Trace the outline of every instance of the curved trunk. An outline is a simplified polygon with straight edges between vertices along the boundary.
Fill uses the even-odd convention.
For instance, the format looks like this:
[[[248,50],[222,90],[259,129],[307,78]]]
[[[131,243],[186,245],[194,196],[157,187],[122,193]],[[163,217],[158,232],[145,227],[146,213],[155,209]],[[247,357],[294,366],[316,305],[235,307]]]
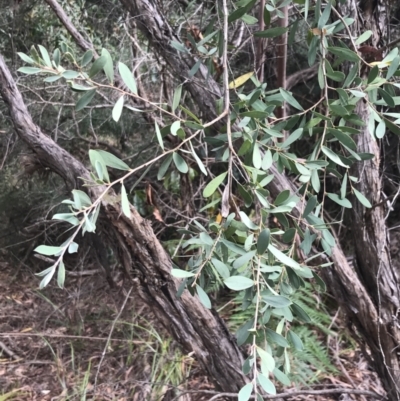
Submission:
[[[351,213],[352,220],[351,230],[355,240],[354,244],[356,256],[355,266],[357,273],[371,300],[370,316],[358,316],[357,327],[366,340],[371,352],[375,367],[391,400],[400,398],[400,359],[397,350],[400,340],[400,328],[397,322],[400,309],[400,271],[391,263],[388,231],[386,225],[386,203],[382,197],[382,182],[380,164],[380,144],[374,136],[374,132],[370,132],[370,117],[371,113],[367,102],[359,100],[355,111],[362,121],[366,123],[355,138],[357,145],[357,152],[374,154],[375,158],[369,161],[355,163],[351,170],[351,174],[357,177],[359,182],[355,186],[362,193],[367,196],[373,206],[369,210],[355,199]],[[368,0],[357,2],[353,0],[345,2],[340,8],[341,14],[353,17],[356,22],[349,27],[353,37],[357,37],[367,30],[372,30],[371,45],[377,49],[387,42],[387,29],[388,23],[387,6],[383,0],[376,1]],[[351,315],[358,315],[359,311],[357,307]]]
[[[179,299],[176,295],[179,282],[170,273],[172,265],[171,260],[154,234],[150,222],[142,218],[132,206],[130,219],[124,216],[118,200],[111,195],[102,205],[108,220],[103,223],[112,226],[110,232],[118,246],[119,256],[126,271],[133,276],[133,280],[139,296],[143,298],[186,352],[193,352],[201,365],[218,388],[226,392],[237,392],[247,381],[241,370],[243,361],[241,353],[235,341],[230,335],[224,322],[215,312],[204,308],[197,297],[192,296],[186,290]],[[7,105],[17,134],[36,154],[42,164],[49,167],[65,179],[70,187],[78,187],[80,177],[89,177],[89,172],[82,164],[43,133],[33,121],[12,76],[0,54],[0,94]],[[93,187],[91,192],[94,198],[103,191],[100,187]]]

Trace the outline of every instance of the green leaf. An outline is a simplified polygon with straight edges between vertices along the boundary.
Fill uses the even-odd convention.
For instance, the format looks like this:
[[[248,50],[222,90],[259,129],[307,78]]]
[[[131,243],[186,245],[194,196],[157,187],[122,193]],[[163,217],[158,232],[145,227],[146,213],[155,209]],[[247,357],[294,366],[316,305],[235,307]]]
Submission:
[[[348,167],[350,166],[348,166],[342,162],[338,155],[328,148],[324,146],[322,146],[321,149],[324,154],[330,159],[337,164],[343,167],[349,168]]]
[[[387,80],[389,80],[394,74],[397,70],[399,66],[400,62],[400,57],[398,56],[394,58],[392,62],[391,62],[387,72],[386,79]]]
[[[239,214],[241,218],[241,220],[249,229],[253,230],[257,230],[258,228],[258,226],[252,222],[250,218],[249,218],[245,212],[241,211],[240,210]]]
[[[190,144],[192,154],[202,173],[206,176],[208,175],[207,171],[203,163],[199,157],[197,155],[193,147],[191,141]]]
[[[322,28],[325,26],[329,19],[331,11],[332,1],[329,1],[323,12],[318,21],[318,28]]]
[[[260,373],[261,374],[258,374],[257,378],[261,386],[264,390],[266,393],[274,395],[276,394],[276,389],[274,385],[271,381],[271,380],[267,378],[267,377]]]
[[[342,199],[336,194],[330,193],[326,193],[327,196],[336,203],[343,207],[348,208],[352,208],[352,206],[349,200],[345,198],[343,199]]]
[[[328,132],[332,134],[343,144],[353,150],[356,150],[357,147],[355,142],[354,141],[349,135],[340,130],[336,129],[328,129]]]
[[[255,251],[252,251],[248,252],[236,259],[232,266],[236,269],[237,269],[243,266],[249,262],[255,255]]]
[[[303,213],[303,218],[306,218],[314,209],[317,203],[317,197],[315,196],[311,196],[308,201]]]
[[[107,62],[107,57],[105,56],[101,56],[93,63],[90,69],[88,74],[90,78],[92,78],[96,75],[101,71],[102,71],[104,67]]]
[[[271,354],[270,354],[261,348],[257,346],[257,352],[261,359],[261,364],[262,370],[264,373],[271,372],[275,369],[275,362]]]
[[[176,167],[181,173],[186,174],[188,171],[188,166],[185,160],[176,152],[174,152],[173,155],[173,160]]]
[[[295,261],[291,258],[286,255],[276,248],[271,244],[268,247],[268,249],[275,257],[277,259],[282,263],[294,269],[299,269],[300,265]]]
[[[54,63],[56,66],[57,68],[60,64],[61,56],[60,50],[57,48],[56,48],[53,53],[53,59]]]
[[[175,136],[177,135],[177,132],[181,126],[180,123],[179,119],[178,121],[176,121],[171,125],[170,130],[171,134]]]
[[[24,53],[20,52],[17,52],[18,56],[25,62],[31,64],[35,64],[35,61],[30,57]]]
[[[254,285],[254,281],[246,277],[242,276],[232,276],[224,280],[225,285],[229,288],[235,291],[240,291],[251,287]]]
[[[84,207],[90,207],[92,204],[92,202],[90,198],[86,193],[81,190],[75,190],[75,188],[72,192],[74,200],[75,207],[79,210],[82,209],[82,205]]]
[[[355,195],[361,204],[367,208],[372,208],[372,206],[368,199],[361,193],[357,190],[354,188],[353,187],[353,191]]]
[[[41,45],[38,45],[40,52],[45,63],[47,67],[52,68],[52,65],[49,54],[46,48]]]
[[[74,226],[80,225],[79,224],[80,222],[78,218],[72,213],[59,213],[61,214],[56,214],[51,218],[54,220],[58,220],[65,221],[69,223]]]
[[[259,37],[266,38],[270,38],[277,37],[282,35],[288,31],[288,28],[286,27],[274,27],[276,28],[272,28],[262,31],[258,31],[254,33],[254,36]]]
[[[90,63],[93,57],[93,51],[91,50],[87,50],[84,54],[82,58],[81,65],[81,67],[85,67],[86,65]]]
[[[395,102],[390,94],[381,88],[378,88],[378,91],[381,96],[385,102],[389,107],[394,108],[395,106]]]
[[[64,286],[65,280],[65,266],[63,262],[64,261],[60,261],[58,268],[57,281],[58,286],[61,288],[65,287]]]
[[[357,54],[349,49],[340,47],[327,47],[327,50],[332,53],[346,60],[347,61],[354,62],[358,62],[359,58]]]
[[[163,178],[167,171],[172,161],[172,156],[170,153],[164,160],[160,166],[157,177],[158,180],[160,180]]]
[[[292,302],[287,298],[286,297],[277,295],[278,296],[262,296],[263,301],[264,301],[269,305],[276,308],[281,308],[286,307],[292,304]]]
[[[51,76],[44,79],[43,81],[46,82],[51,83],[56,81],[62,78],[61,77],[60,75],[54,75],[56,76]]]
[[[299,110],[303,111],[303,109],[302,107],[292,95],[290,92],[282,88],[279,88],[279,90],[281,94],[285,101],[289,103],[290,105]]]
[[[378,66],[374,66],[370,71],[368,75],[367,83],[369,84],[375,80],[378,77],[379,73],[379,68]]]
[[[263,230],[262,230],[258,237],[257,246],[257,253],[260,255],[264,254],[268,247],[270,242],[270,231],[269,229],[265,229]]]
[[[381,139],[383,138],[386,132],[386,127],[385,120],[381,120],[377,126],[375,132],[375,134],[376,138]]]
[[[159,144],[163,151],[164,151],[164,147],[162,135],[160,131],[159,127],[157,123],[157,121],[155,121],[155,128],[157,139],[159,143]]]
[[[207,294],[204,290],[203,288],[196,284],[196,288],[197,294],[201,302],[207,309],[211,309],[211,302]]]
[[[290,190],[285,190],[278,194],[278,195],[276,198],[275,202],[274,202],[276,206],[282,205],[283,204],[289,199],[290,195]]]
[[[48,285],[48,284],[51,280],[55,272],[55,268],[53,268],[42,280],[40,283],[39,288],[42,289]]]
[[[22,67],[17,70],[17,71],[28,75],[35,74],[41,72],[42,72],[42,70],[41,68],[33,67]]]
[[[370,30],[368,30],[359,36],[355,42],[356,45],[360,45],[360,44],[365,42],[366,41],[371,37],[372,33],[372,31]]]
[[[89,153],[90,155],[90,152],[97,152],[97,153],[101,158],[104,162],[106,166],[121,170],[128,171],[130,170],[130,167],[124,162],[114,155],[106,151],[102,150],[90,150]]]
[[[249,400],[253,390],[253,384],[251,383],[249,383],[242,387],[238,394],[238,401],[247,401]]]
[[[298,128],[282,143],[277,143],[277,146],[280,148],[286,148],[301,137],[303,133],[303,128]]]
[[[172,108],[172,112],[175,112],[180,102],[182,91],[182,90],[183,84],[179,85],[178,86],[175,90],[173,98]]]
[[[75,242],[71,242],[68,248],[68,252],[69,254],[76,253],[78,251],[79,245],[76,243]]]
[[[263,170],[267,170],[271,167],[273,163],[272,153],[269,148],[265,153],[265,155],[263,159],[261,167]]]
[[[87,91],[79,98],[76,104],[76,111],[79,111],[83,109],[90,103],[94,96],[96,92],[96,89],[92,89]]]
[[[207,198],[208,197],[212,196],[217,189],[227,176],[227,172],[225,172],[216,177],[210,182],[207,185],[204,189],[203,192],[203,197]]]
[[[189,278],[195,276],[195,274],[191,272],[179,269],[171,269],[171,273],[174,277],[179,278]]]
[[[215,268],[224,280],[230,277],[230,271],[226,264],[215,258],[212,258],[211,261]]]
[[[248,10],[249,10],[249,6],[247,5],[243,7],[241,7],[233,11],[228,17],[228,23],[231,23],[245,15]],[[253,6],[255,2],[251,0],[250,5],[252,2]]]
[[[122,95],[117,101],[114,106],[112,112],[112,117],[114,120],[114,121],[118,122],[121,116],[123,108],[124,102],[124,95]]]
[[[347,172],[346,172],[343,177],[342,183],[341,186],[340,194],[340,198],[343,199],[346,197],[347,183],[348,176]]]
[[[294,303],[290,306],[290,307],[295,315],[301,320],[306,323],[311,323],[312,321],[308,314],[298,305]]]
[[[103,68],[106,76],[107,77],[110,84],[113,85],[114,79],[114,70],[112,58],[108,50],[103,48],[102,51],[101,56],[105,56],[106,58],[106,62]]]
[[[121,202],[122,210],[125,216],[129,218],[131,217],[130,204],[128,199],[126,190],[124,185],[122,185],[121,188]]]
[[[267,339],[274,342],[278,345],[282,347],[289,347],[289,344],[287,340],[280,334],[272,330],[267,327],[266,330]]]
[[[294,348],[298,351],[303,351],[304,347],[302,342],[299,336],[291,330],[289,330],[288,334],[288,338],[290,342],[294,345]]]
[[[284,385],[286,386],[290,386],[291,382],[287,375],[282,372],[282,371],[277,368],[275,368],[272,373],[274,374],[275,378],[279,381]]]
[[[41,245],[37,247],[33,250],[36,252],[43,255],[50,256],[59,254],[63,249],[62,247],[49,246],[45,245]]]
[[[136,82],[132,73],[130,69],[124,64],[120,62],[119,65],[119,72],[123,81],[130,91],[136,95],[138,95]]]
[[[256,169],[260,169],[262,163],[261,154],[258,143],[257,142],[254,144],[253,153],[253,165]]]

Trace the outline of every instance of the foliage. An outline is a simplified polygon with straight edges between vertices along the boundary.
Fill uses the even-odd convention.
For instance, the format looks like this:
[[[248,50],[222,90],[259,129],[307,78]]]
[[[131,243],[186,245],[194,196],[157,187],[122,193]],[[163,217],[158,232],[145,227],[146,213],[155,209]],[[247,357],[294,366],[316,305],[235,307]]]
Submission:
[[[381,60],[368,63],[361,58],[356,46],[367,40],[370,33],[366,32],[358,38],[349,37],[346,28],[355,21],[346,16],[333,21],[333,2],[329,1],[324,8],[319,0],[312,9],[307,1],[299,7],[301,18],[309,24],[307,40],[309,65],[318,65],[318,82],[322,97],[307,110],[292,93],[284,88],[270,89],[250,71],[228,80],[229,70],[224,71],[225,96],[217,99],[218,121],[204,121],[196,108],[183,100],[189,95],[182,83],[176,86],[170,108],[145,98],[148,104],[164,116],[164,128],[155,123],[154,132],[160,148],[159,155],[134,169],[113,154],[99,150],[90,150],[91,179],[84,182],[87,187],[99,189],[94,200],[81,190],[73,190],[73,199],[62,201],[69,206],[69,212],[56,214],[53,219],[65,221],[74,227],[72,235],[60,246],[41,245],[34,251],[56,258],[53,265],[41,273],[41,287],[46,286],[57,271],[57,282],[62,288],[65,278],[64,255],[79,250],[75,238],[78,232],[94,232],[102,203],[118,184],[122,211],[126,219],[131,219],[131,198],[123,183],[135,173],[159,161],[158,180],[163,180],[171,170],[185,176],[191,169],[208,181],[202,190],[203,201],[210,207],[219,207],[221,213],[206,226],[196,219],[182,231],[184,238],[179,244],[182,251],[192,253],[184,269],[176,265],[171,273],[183,281],[178,294],[185,288],[197,295],[206,309],[213,306],[205,288],[209,280],[241,293],[243,309],[250,308],[255,312],[242,326],[238,335],[239,344],[250,343],[250,353],[243,367],[244,373],[253,375],[253,381],[241,389],[238,399],[245,401],[260,387],[272,395],[276,391],[270,375],[287,386],[293,369],[290,354],[291,350],[303,351],[303,345],[293,322],[311,322],[311,317],[296,295],[306,286],[305,281],[324,289],[324,284],[316,271],[328,264],[314,266],[314,262],[320,254],[330,255],[336,241],[330,230],[332,223],[325,214],[326,205],[332,202],[344,208],[351,208],[353,198],[367,208],[372,207],[367,194],[360,193],[354,186],[358,178],[351,175],[350,168],[354,163],[371,159],[372,155],[357,152],[354,138],[366,124],[374,140],[383,138],[387,129],[399,135],[400,114],[388,111],[400,103],[397,95],[400,58],[396,47]],[[89,106],[99,92],[114,89],[115,101],[111,114],[116,123],[124,113],[141,111],[131,105],[130,100],[142,100],[134,74],[126,64],[119,62],[116,66],[108,50],[104,49],[96,59],[91,49],[80,57],[66,42],[51,53],[43,45],[18,55],[28,65],[18,69],[22,74],[45,74],[44,82],[53,83],[63,79],[71,89],[80,95],[75,104],[77,113]],[[251,16],[255,1],[242,0],[228,15],[225,10],[223,27],[211,25],[211,31],[198,42],[189,37],[190,47],[175,40],[171,42],[177,57],[191,53],[199,54],[189,74],[192,78],[201,67],[208,67],[217,53],[227,62],[228,46],[223,31],[239,19],[250,25],[255,23]],[[295,193],[287,189],[272,198],[267,186],[276,178],[275,171],[290,175],[298,187]],[[294,20],[289,28],[271,27],[254,33],[255,38],[276,38],[289,31],[291,37],[295,37],[298,24]],[[308,154],[296,154],[293,149],[299,142],[307,139],[314,144]],[[214,169],[205,163],[207,148],[216,155],[220,167]],[[369,121],[362,121],[357,113],[359,102],[368,103]],[[333,176],[340,187],[338,193],[328,192],[326,185],[326,176]],[[292,111],[287,118],[279,119],[275,116],[276,109],[286,105]],[[280,12],[274,1],[268,1],[264,17],[269,21],[271,12]],[[115,180],[110,179],[110,169],[123,170],[123,176]],[[345,73],[339,66],[346,61],[351,67]],[[117,74],[123,80],[123,87],[115,85]],[[224,120],[224,125],[215,132],[216,123]],[[175,147],[170,147],[167,137],[174,138]]]

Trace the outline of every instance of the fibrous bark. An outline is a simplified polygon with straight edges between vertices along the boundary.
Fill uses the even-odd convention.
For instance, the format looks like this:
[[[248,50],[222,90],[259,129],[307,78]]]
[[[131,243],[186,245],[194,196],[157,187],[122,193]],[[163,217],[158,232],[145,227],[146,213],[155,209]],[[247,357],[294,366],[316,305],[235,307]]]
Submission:
[[[230,335],[222,319],[213,311],[204,308],[197,297],[192,296],[186,290],[179,299],[176,295],[179,282],[170,275],[171,260],[154,234],[149,222],[141,217],[135,209],[131,209],[131,219],[124,216],[117,199],[110,195],[102,204],[107,220],[102,224],[110,224],[110,232],[116,236],[114,240],[119,246],[119,256],[126,270],[134,276],[134,282],[138,293],[148,304],[185,351],[194,353],[196,357],[213,382],[223,391],[236,392],[247,382],[241,370],[242,355],[234,340]],[[81,183],[78,177],[89,178],[89,172],[82,164],[43,133],[33,121],[12,76],[0,54],[0,94],[7,105],[17,134],[36,154],[39,160],[66,180],[70,187],[78,187]],[[95,187],[91,189],[94,199],[101,193],[102,188]]]
[[[390,258],[389,237],[385,219],[386,212],[386,203],[382,197],[382,186],[380,148],[379,142],[370,131],[370,110],[366,101],[359,101],[355,111],[361,120],[366,123],[356,137],[357,153],[370,153],[375,156],[373,160],[355,163],[351,170],[352,175],[358,177],[357,189],[368,197],[372,205],[372,209],[367,209],[355,199],[351,213],[352,219],[351,228],[354,239],[356,258],[355,266],[359,277],[372,302],[369,312],[370,316],[359,313],[359,309],[353,304],[349,304],[357,309],[351,314],[358,316],[358,328],[367,341],[377,370],[390,399],[400,399],[400,360],[397,348],[400,343],[400,328],[397,321],[400,310],[400,272],[393,265]],[[357,37],[367,30],[372,30],[371,45],[375,48],[381,47],[387,40],[387,28],[388,24],[387,5],[384,1],[365,0],[358,3],[354,0],[345,2],[340,8],[341,14],[354,18],[355,22],[349,28],[353,37]]]

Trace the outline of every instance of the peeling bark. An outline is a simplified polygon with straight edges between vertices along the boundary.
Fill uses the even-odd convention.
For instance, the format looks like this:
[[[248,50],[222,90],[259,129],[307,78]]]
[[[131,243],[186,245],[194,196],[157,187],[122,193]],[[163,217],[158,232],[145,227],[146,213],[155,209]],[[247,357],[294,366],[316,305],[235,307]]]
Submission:
[[[358,101],[355,112],[366,124],[355,138],[357,145],[357,152],[374,154],[374,159],[369,161],[355,163],[351,170],[351,174],[359,179],[356,188],[368,198],[372,205],[372,209],[366,209],[354,196],[353,207],[351,211],[352,221],[351,228],[354,239],[356,258],[355,266],[357,273],[373,304],[369,306],[369,316],[358,315],[358,329],[366,339],[372,354],[375,367],[391,400],[400,399],[400,359],[397,349],[400,343],[400,328],[397,321],[400,311],[400,272],[393,265],[390,258],[389,237],[385,219],[386,212],[382,196],[382,186],[380,150],[380,145],[369,130],[370,113],[367,102]],[[348,2],[340,7],[342,15],[347,15],[355,18],[355,23],[349,27],[354,38],[358,36],[368,29],[372,30],[372,46],[379,49],[387,38],[388,15],[385,2],[380,0],[376,1],[368,0],[357,3],[353,0]]]
[[[133,276],[138,293],[149,305],[186,352],[193,352],[201,365],[218,388],[227,392],[237,392],[247,382],[241,370],[243,358],[234,338],[231,337],[223,320],[213,311],[204,308],[198,299],[185,290],[179,299],[176,294],[179,283],[170,273],[172,265],[169,257],[153,233],[150,222],[142,218],[132,206],[130,219],[123,215],[118,199],[112,194],[101,204],[108,219],[104,223],[112,226],[115,230],[109,230],[116,236],[115,241],[119,246],[119,255],[127,272]],[[77,187],[81,184],[78,177],[89,177],[89,172],[82,164],[43,133],[33,121],[12,76],[0,54],[0,94],[7,105],[17,134],[36,154],[39,160],[66,180],[70,187]],[[91,190],[93,198],[97,198],[104,188],[95,187]]]

